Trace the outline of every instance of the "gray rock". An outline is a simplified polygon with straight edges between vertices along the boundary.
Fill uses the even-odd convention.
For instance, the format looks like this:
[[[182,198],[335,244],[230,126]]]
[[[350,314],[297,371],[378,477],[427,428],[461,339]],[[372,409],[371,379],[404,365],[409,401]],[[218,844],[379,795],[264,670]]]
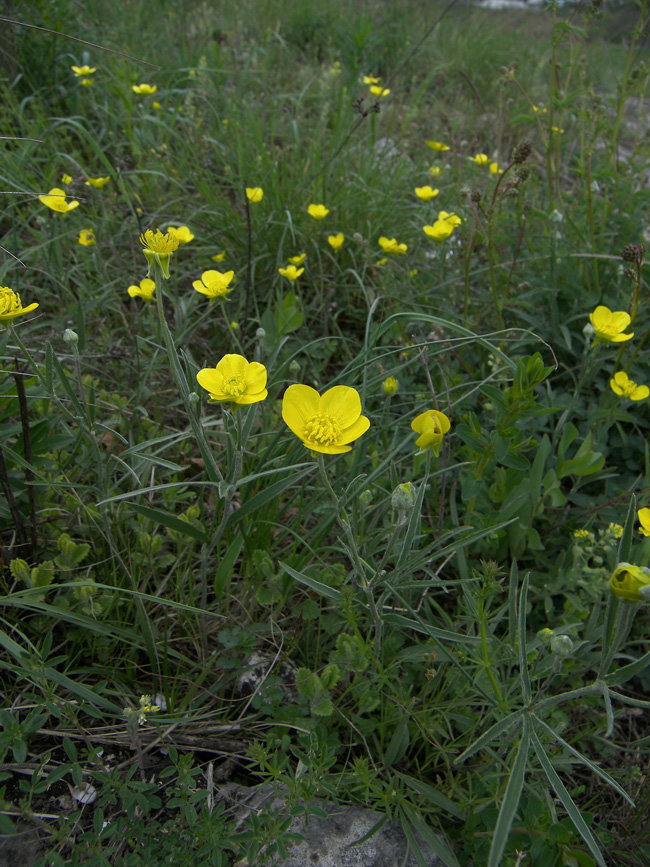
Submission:
[[[412,852],[407,853],[407,841],[399,822],[389,818],[371,838],[362,843],[357,844],[383,816],[378,813],[359,806],[337,806],[314,798],[313,804],[327,811],[327,818],[310,817],[308,827],[303,817],[294,817],[288,832],[301,834],[304,840],[289,844],[290,856],[284,860],[275,859],[275,867],[378,867],[417,867],[417,862]],[[241,825],[251,812],[259,812],[264,808],[286,813],[285,798],[269,784],[248,788],[233,783],[218,788],[221,795],[232,808],[233,801],[240,805],[234,809]],[[442,867],[443,863],[425,842],[417,838],[427,867]]]

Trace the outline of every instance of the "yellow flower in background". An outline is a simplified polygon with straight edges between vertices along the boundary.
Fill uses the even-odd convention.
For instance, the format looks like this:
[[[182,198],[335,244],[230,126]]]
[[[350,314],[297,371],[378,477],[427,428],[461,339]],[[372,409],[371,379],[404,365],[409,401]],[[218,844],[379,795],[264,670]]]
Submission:
[[[149,95],[153,94],[157,92],[157,86],[143,83],[139,85],[133,85],[132,89],[136,94],[145,95]]]
[[[198,384],[207,391],[212,401],[230,402],[231,404],[248,405],[264,400],[267,396],[268,392],[266,388],[267,376],[267,369],[259,362],[248,362],[243,356],[236,354],[228,354],[223,357],[214,368],[205,368],[199,371],[196,376]]]
[[[93,74],[96,71],[97,67],[91,67],[87,65],[81,66],[81,67],[72,65],[71,68],[76,78],[86,77]]]
[[[279,268],[278,270],[281,275],[286,278],[292,282],[298,279],[304,272],[304,268],[297,269],[295,265],[290,264],[285,268]]]
[[[489,158],[485,153],[480,153],[469,159],[478,165],[483,167],[489,163]]]
[[[428,173],[432,175],[433,176],[437,176],[441,174],[441,168],[438,166],[432,166],[427,169]]]
[[[450,150],[449,146],[443,143],[435,141],[426,141],[426,144],[436,152],[442,152]]]
[[[31,312],[36,309],[39,305],[38,303],[33,303],[23,308],[19,294],[8,287],[4,287],[0,286],[0,321],[7,321],[17,317]]]
[[[540,104],[541,105],[533,105],[533,111],[536,113],[540,112],[542,114],[546,114],[548,110],[544,106]]]
[[[63,173],[61,180],[64,185],[70,185],[73,181],[73,177],[68,174]]]
[[[335,235],[329,235],[327,240],[331,247],[336,251],[340,249],[343,244],[345,239],[343,233],[339,233]]]
[[[153,264],[156,263],[160,266],[164,279],[168,279],[170,275],[169,270],[169,266],[171,255],[179,248],[179,243],[178,239],[169,233],[163,234],[158,228],[155,233],[150,229],[140,235],[140,241],[144,248],[143,252],[146,256],[149,268],[147,276],[149,276]]]
[[[320,220],[325,218],[330,211],[322,204],[310,204],[307,209],[310,216],[316,220]]]
[[[90,78],[85,78],[81,80],[81,85],[85,87],[88,87],[92,85],[94,81],[94,79]]]
[[[306,252],[301,253],[301,254],[288,258],[289,263],[295,266],[300,266],[305,260],[307,255]]]
[[[638,401],[646,399],[650,394],[650,389],[645,385],[638,386],[635,382],[628,378],[627,373],[623,371],[618,371],[610,381],[610,386],[613,392],[618,395],[634,401]]]
[[[396,378],[391,376],[386,378],[382,384],[382,390],[386,396],[391,396],[397,392],[399,387]]]
[[[395,255],[400,254],[402,255],[406,253],[408,248],[405,243],[398,243],[394,237],[390,239],[384,236],[379,238],[378,242],[384,252]]]
[[[167,232],[177,239],[180,244],[186,244],[192,241],[195,236],[187,226],[181,226],[179,227],[167,226]]]
[[[370,91],[374,96],[381,97],[389,95],[391,90],[377,85],[370,86]]]
[[[498,163],[496,162],[491,162],[489,168],[490,173],[495,175],[503,173],[503,170],[499,168]]]
[[[368,430],[370,423],[369,419],[363,415],[359,393],[353,388],[345,386],[336,386],[328,390],[322,396],[314,389],[304,384],[295,384],[288,387],[284,395],[282,405],[282,417],[289,428],[302,442],[311,451],[327,454],[339,454],[350,451],[352,442],[356,440]]]
[[[413,269],[409,272],[409,276],[412,278],[418,275],[418,269]]]
[[[620,563],[610,577],[610,590],[617,597],[632,603],[650,601],[650,570],[627,563]]]
[[[557,126],[552,126],[551,129],[554,134],[559,135],[564,133],[566,131],[562,128]]]
[[[441,243],[449,237],[454,232],[454,226],[449,222],[445,220],[438,220],[431,226],[424,225],[423,231],[430,237],[439,243]]]
[[[152,107],[156,109],[160,109],[162,108],[161,103],[157,101],[153,101],[152,103]]]
[[[369,76],[363,75],[363,84],[368,85],[376,85],[380,83],[382,79],[379,77]]]
[[[435,197],[439,194],[439,189],[433,189],[429,184],[424,186],[415,188],[415,193],[417,197],[425,201],[429,201],[431,199]]]
[[[96,244],[96,238],[93,229],[87,229],[85,230],[81,230],[79,236],[78,240],[80,245],[87,246],[91,246]]]
[[[618,539],[622,538],[624,533],[624,529],[622,525],[615,523],[610,523],[607,528],[610,533],[614,536],[614,538]]]
[[[211,256],[211,259],[216,262],[220,262],[224,260],[226,256],[226,252],[224,249],[221,253]]]
[[[78,206],[79,202],[75,200],[66,203],[66,194],[61,188],[52,188],[47,195],[40,195],[39,200],[52,210],[58,213],[65,214]]]
[[[631,319],[628,313],[623,311],[618,311],[614,312],[604,305],[599,305],[589,317],[595,336],[599,341],[617,343],[627,341],[633,337],[634,333],[626,334],[622,333],[630,325]]]
[[[638,519],[641,525],[639,529],[643,536],[650,537],[650,508],[642,508],[638,510]]]
[[[90,186],[94,188],[99,189],[103,188],[110,180],[110,176],[99,178],[87,178],[85,185]]]
[[[248,199],[251,203],[258,203],[262,201],[263,195],[263,189],[259,187],[251,188],[246,187],[246,195]]]
[[[379,259],[376,263],[377,266],[382,266],[386,264],[388,260],[385,258]]]
[[[440,211],[438,215],[438,220],[443,221],[447,221],[455,228],[462,224],[462,219],[452,212]]]
[[[139,285],[132,285],[128,287],[128,293],[131,298],[135,298],[137,297],[142,298],[145,302],[150,303],[153,299],[155,288],[155,282],[148,278],[144,278]]]
[[[214,270],[209,270],[202,273],[201,280],[193,281],[193,288],[198,292],[210,298],[210,303],[212,303],[217,299],[226,297],[229,292],[235,287],[228,288],[234,276],[234,271],[229,271],[224,273]]]
[[[438,456],[443,440],[444,435],[450,430],[451,424],[449,419],[445,414],[434,409],[430,409],[419,415],[412,421],[411,426],[413,431],[419,434],[415,444],[419,447],[422,452],[431,447],[434,454]]]

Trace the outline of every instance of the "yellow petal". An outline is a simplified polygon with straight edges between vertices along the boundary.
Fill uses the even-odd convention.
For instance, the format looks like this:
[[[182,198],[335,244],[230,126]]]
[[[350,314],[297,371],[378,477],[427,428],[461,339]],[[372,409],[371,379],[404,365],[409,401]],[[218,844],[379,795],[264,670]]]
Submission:
[[[302,439],[306,421],[318,412],[320,399],[318,392],[309,386],[302,384],[293,384],[287,388],[283,398],[282,409],[282,415],[283,419],[292,432]]]
[[[358,420],[362,411],[359,393],[353,388],[341,385],[333,387],[323,394],[320,400],[319,411],[330,414],[338,423],[342,429],[348,428]]]

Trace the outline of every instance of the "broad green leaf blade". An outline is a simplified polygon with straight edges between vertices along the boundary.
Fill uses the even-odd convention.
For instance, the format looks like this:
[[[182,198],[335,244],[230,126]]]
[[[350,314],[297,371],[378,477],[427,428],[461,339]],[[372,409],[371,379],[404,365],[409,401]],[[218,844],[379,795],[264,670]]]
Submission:
[[[650,664],[650,650],[647,653],[635,661],[606,675],[604,679],[608,686],[618,686],[625,683],[645,670]]]
[[[176,516],[148,506],[132,503],[130,507],[141,516],[166,527],[182,535],[190,537],[204,544],[208,544],[209,540],[205,532],[187,521],[182,520]]]
[[[633,538],[634,526],[636,519],[636,497],[632,493],[624,527],[624,531],[619,544],[618,555],[618,562],[628,562],[631,554],[631,549]]]
[[[517,561],[513,560],[511,567],[509,585],[508,609],[509,637],[510,644],[513,651],[516,649],[517,641],[517,612],[516,605],[519,577]]]
[[[448,867],[460,867],[459,863],[453,853],[442,838],[432,830],[429,826],[413,808],[409,803],[402,803],[400,810],[403,814],[402,819],[402,827],[418,861],[417,853],[421,853],[414,831],[418,834],[444,863]]]
[[[535,724],[540,726],[558,742],[563,747],[594,773],[600,777],[612,787],[634,807],[634,802],[624,789],[604,770],[581,753],[567,742],[548,725],[536,716],[531,715]]]
[[[521,685],[524,704],[527,705],[531,702],[531,687],[527,660],[526,645],[526,606],[530,572],[525,577],[523,582],[519,599],[518,624],[518,628],[517,632]]]
[[[531,740],[537,756],[550,784],[559,798],[572,821],[596,860],[597,864],[601,867],[607,867],[606,863],[598,845],[578,808],[556,772],[539,739],[534,731],[531,734]]]
[[[493,740],[500,735],[506,732],[516,724],[521,718],[524,713],[524,709],[519,709],[495,724],[491,727],[475,741],[459,756],[454,760],[454,764],[458,764],[464,761],[486,746]]]
[[[511,769],[508,782],[495,828],[488,860],[488,867],[500,867],[511,829],[519,804],[524,783],[531,735],[529,717],[526,712],[522,719],[522,736]]]
[[[463,822],[466,818],[466,814],[458,805],[442,794],[430,785],[422,781],[397,771],[396,774],[410,788],[422,795],[424,799],[433,805],[438,807],[447,813],[454,816]]]
[[[309,587],[322,595],[332,599],[341,604],[343,600],[341,593],[337,590],[295,570],[287,564],[279,561],[278,565],[283,569],[295,580]]]

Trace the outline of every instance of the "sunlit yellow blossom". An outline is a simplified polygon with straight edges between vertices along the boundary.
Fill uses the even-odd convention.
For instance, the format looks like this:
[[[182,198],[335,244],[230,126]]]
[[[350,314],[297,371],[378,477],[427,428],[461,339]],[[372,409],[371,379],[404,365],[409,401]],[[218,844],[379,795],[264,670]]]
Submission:
[[[107,184],[110,180],[110,176],[106,176],[108,177],[94,178],[89,177],[86,181],[84,185],[100,189]]]
[[[87,65],[81,66],[82,67],[72,65],[71,68],[76,78],[80,78],[85,77],[91,75],[96,71],[97,67],[91,67]]]
[[[433,189],[430,185],[426,185],[421,187],[416,187],[414,191],[417,197],[425,201],[429,201],[431,199],[435,197],[439,194],[439,189]]]
[[[615,373],[614,377],[610,379],[610,386],[613,392],[618,395],[634,401],[638,401],[646,399],[650,394],[650,389],[645,385],[638,385],[628,377],[625,371],[620,371]]]
[[[31,312],[36,309],[39,305],[38,303],[33,303],[23,308],[19,294],[7,287],[0,286],[0,321],[6,321]]]
[[[93,78],[85,78],[81,80],[81,85],[85,87],[89,87],[93,84],[94,80]]]
[[[427,169],[428,173],[432,175],[433,176],[437,176],[441,174],[441,168],[438,166],[432,166]]]
[[[454,227],[451,222],[444,220],[436,220],[432,226],[424,225],[423,231],[437,242],[441,243],[449,237],[454,232]]]
[[[363,415],[359,393],[353,388],[345,386],[336,386],[328,390],[322,396],[314,389],[304,384],[293,384],[287,389],[284,395],[282,406],[282,417],[289,428],[311,451],[327,454],[340,454],[351,450],[350,443],[356,440],[368,430],[370,423],[369,419]]]
[[[79,202],[75,200],[68,202],[66,200],[66,194],[61,188],[52,188],[47,195],[40,195],[39,200],[52,210],[58,213],[65,214],[78,206]]]
[[[489,168],[490,173],[495,175],[504,173],[503,172],[503,170],[499,168],[498,163],[496,162],[491,162]]]
[[[650,570],[627,563],[619,563],[610,579],[610,589],[614,595],[631,603],[650,601]]]
[[[301,254],[294,256],[288,258],[288,262],[294,266],[298,266],[302,265],[305,260],[307,255],[306,252],[301,253]]]
[[[246,187],[246,195],[248,199],[251,203],[258,203],[262,201],[263,195],[263,189],[260,187],[250,188]]]
[[[325,218],[330,211],[322,204],[310,204],[307,209],[310,216],[316,220],[320,220]]]
[[[224,260],[226,256],[226,252],[224,249],[221,253],[211,256],[211,259],[216,262],[220,262]]]
[[[485,153],[480,153],[469,159],[478,165],[483,167],[489,163],[489,158]]]
[[[371,85],[370,90],[371,94],[375,96],[380,97],[386,96],[390,94],[390,89],[384,88],[378,85]]]
[[[449,419],[445,414],[434,409],[430,409],[419,415],[412,421],[411,426],[413,431],[419,434],[415,444],[419,447],[422,452],[431,447],[434,454],[438,456],[443,440],[444,435],[450,430],[451,424]]]
[[[339,233],[335,235],[329,235],[327,240],[330,245],[335,251],[341,248],[343,244],[345,239],[343,233]]]
[[[630,325],[631,319],[628,313],[623,311],[612,312],[607,306],[598,306],[589,317],[596,339],[606,342],[625,342],[633,337],[634,333],[626,334],[622,333]]]
[[[371,76],[363,75],[363,84],[368,85],[376,85],[380,83],[382,78],[369,75]]]
[[[442,152],[450,150],[449,146],[443,143],[435,141],[426,141],[426,144],[436,152]]]
[[[223,357],[214,368],[205,368],[199,371],[196,377],[199,385],[209,393],[212,400],[242,405],[249,405],[264,400],[267,396],[268,392],[266,388],[267,376],[267,369],[259,362],[248,362],[243,356],[236,354],[228,354]]]
[[[149,95],[153,94],[157,92],[157,86],[143,83],[139,85],[133,85],[132,90],[137,94],[145,95]]]
[[[234,287],[229,288],[229,285],[235,275],[233,270],[224,273],[214,270],[209,270],[202,273],[201,280],[193,281],[193,288],[198,292],[209,297],[211,303],[220,298],[224,298]]]
[[[398,243],[394,237],[390,239],[384,236],[379,238],[378,242],[384,252],[391,254],[405,254],[408,248],[405,243]]]
[[[450,222],[449,223],[455,228],[462,224],[461,218],[452,212],[440,211],[438,214],[438,220]]]
[[[146,256],[149,268],[147,276],[149,276],[152,267],[154,263],[159,264],[164,278],[169,279],[169,266],[171,255],[179,248],[179,243],[178,239],[169,233],[163,234],[158,228],[155,233],[150,229],[140,236],[140,241],[144,248],[143,252]]]
[[[141,298],[148,303],[152,301],[153,299],[155,288],[155,284],[154,280],[148,278],[144,278],[139,285],[132,285],[128,287],[128,293],[131,298],[135,298],[137,297]]]
[[[278,270],[281,275],[286,278],[292,282],[298,279],[304,272],[304,268],[297,269],[295,265],[290,264],[285,268],[279,268]]]
[[[143,725],[146,722],[148,714],[159,712],[160,708],[158,705],[152,704],[152,700],[150,695],[141,695],[139,702],[138,717],[138,721],[139,725]]]
[[[64,185],[70,185],[73,181],[73,177],[68,174],[63,174],[61,180]]]
[[[386,378],[382,384],[382,389],[385,395],[390,396],[394,394],[398,391],[398,382],[395,377],[391,377]]]
[[[179,227],[167,226],[167,232],[177,239],[180,244],[186,244],[192,241],[195,236],[187,226],[181,226]]]
[[[638,510],[638,518],[641,525],[639,529],[644,536],[649,537],[650,535],[650,508],[642,508]]]
[[[237,322],[238,321],[234,321],[234,320],[230,322],[230,326],[233,331],[237,331],[239,330],[239,326]]]
[[[96,244],[96,238],[93,229],[87,229],[85,230],[81,230],[79,236],[78,240],[80,245],[87,246],[91,246]]]

